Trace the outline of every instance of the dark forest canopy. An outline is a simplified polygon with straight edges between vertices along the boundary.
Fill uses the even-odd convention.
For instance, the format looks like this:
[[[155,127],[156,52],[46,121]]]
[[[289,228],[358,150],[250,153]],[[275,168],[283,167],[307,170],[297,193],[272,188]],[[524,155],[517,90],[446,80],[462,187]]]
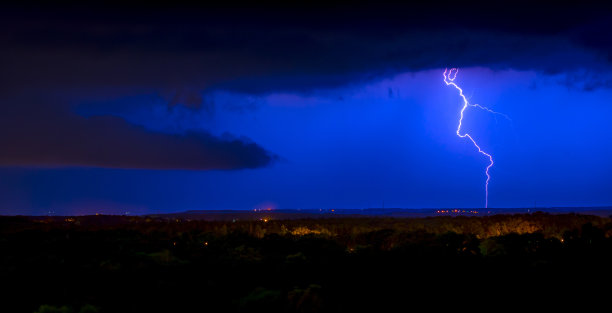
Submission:
[[[607,298],[610,286],[597,283],[612,278],[609,265],[612,260],[612,224],[609,218],[570,214],[560,215],[534,214],[529,215],[500,215],[489,217],[444,217],[413,219],[376,218],[353,218],[219,222],[192,221],[115,216],[51,217],[0,217],[0,278],[10,289],[2,304],[10,312],[65,313],[118,312],[352,312],[367,310],[385,312],[400,307],[425,305],[433,309],[471,309],[475,300],[481,309],[504,303],[520,308],[526,305],[551,308],[573,304],[585,308]],[[572,295],[560,302],[559,294]],[[442,293],[445,301],[437,301]]]

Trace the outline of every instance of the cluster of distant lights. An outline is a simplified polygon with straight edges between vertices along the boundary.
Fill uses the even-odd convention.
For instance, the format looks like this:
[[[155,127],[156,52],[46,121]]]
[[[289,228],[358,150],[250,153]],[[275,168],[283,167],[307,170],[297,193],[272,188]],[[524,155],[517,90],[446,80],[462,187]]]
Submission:
[[[255,212],[267,211],[271,211],[274,209],[270,208],[261,208],[257,209],[257,208],[252,210]]]
[[[446,210],[436,210],[436,213],[439,214],[479,214],[479,211],[475,210],[466,210],[452,209],[448,209]]]

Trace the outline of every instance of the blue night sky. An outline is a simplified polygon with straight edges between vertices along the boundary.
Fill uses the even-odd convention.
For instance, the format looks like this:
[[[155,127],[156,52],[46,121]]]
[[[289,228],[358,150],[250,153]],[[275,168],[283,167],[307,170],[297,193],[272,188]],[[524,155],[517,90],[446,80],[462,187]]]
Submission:
[[[606,21],[594,12],[585,12],[582,22],[565,22],[562,14],[547,27],[519,27],[511,22],[495,24],[444,23],[438,27],[429,22],[368,24],[347,14],[340,23],[330,17],[315,25],[289,19],[261,21],[220,11],[243,22],[230,28],[227,21],[203,22],[182,10],[170,13],[172,22],[156,22],[160,12],[154,9],[135,22],[128,11],[110,22],[96,13],[61,20],[41,14],[4,19],[1,35],[8,39],[8,47],[0,55],[6,64],[0,104],[6,113],[0,120],[0,142],[5,148],[0,155],[0,214],[61,214],[174,212],[194,209],[313,208],[363,208],[383,206],[402,208],[483,207],[486,159],[470,142],[455,135],[462,102],[456,89],[443,84],[444,67],[460,67],[456,81],[471,101],[507,115],[511,120],[470,107],[466,110],[463,127],[494,158],[489,189],[489,206],[495,208],[540,206],[612,206],[612,107],[611,42],[595,40]],[[404,21],[400,16],[386,16],[385,20]]]

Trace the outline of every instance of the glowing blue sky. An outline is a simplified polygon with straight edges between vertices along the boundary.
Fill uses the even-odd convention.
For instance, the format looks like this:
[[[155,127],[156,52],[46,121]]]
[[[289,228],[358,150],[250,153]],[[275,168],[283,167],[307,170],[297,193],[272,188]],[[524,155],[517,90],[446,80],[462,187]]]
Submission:
[[[106,209],[114,212],[173,211],[192,209],[247,209],[263,205],[284,208],[360,208],[381,206],[384,200],[387,207],[481,207],[484,200],[484,168],[487,162],[470,144],[455,135],[461,101],[454,89],[444,86],[441,69],[420,72],[403,74],[363,84],[353,84],[338,88],[318,90],[303,94],[287,92],[253,95],[221,91],[205,95],[218,108],[212,113],[181,108],[169,114],[164,104],[113,112],[132,122],[150,128],[171,132],[202,128],[219,135],[224,133],[247,134],[250,139],[280,156],[280,160],[269,167],[228,171],[121,170],[115,169],[2,169],[4,197],[3,206],[30,208],[32,213],[50,209],[63,212],[92,212]],[[565,86],[563,75],[540,75],[530,71],[494,71],[482,68],[462,68],[457,79],[472,103],[479,103],[510,116],[513,122],[473,109],[467,109],[464,127],[495,157],[490,190],[490,207],[530,207],[537,201],[539,206],[608,205],[612,202],[609,187],[612,127],[610,122],[612,91],[607,89],[587,90]],[[154,101],[154,95],[114,99],[119,104],[124,101]],[[252,103],[252,108],[239,111],[232,108],[232,103]],[[122,106],[89,104],[89,115],[102,108]]]

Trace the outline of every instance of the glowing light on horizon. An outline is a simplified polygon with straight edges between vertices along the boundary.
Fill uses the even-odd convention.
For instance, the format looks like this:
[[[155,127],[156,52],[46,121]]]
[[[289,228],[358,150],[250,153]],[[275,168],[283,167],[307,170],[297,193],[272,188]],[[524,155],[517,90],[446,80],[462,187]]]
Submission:
[[[462,89],[454,82],[456,78],[458,71],[457,67],[449,69],[445,69],[443,74],[444,78],[444,81],[447,86],[452,86],[456,88],[459,92],[460,97],[463,99],[463,106],[460,112],[460,117],[458,126],[456,132],[457,136],[461,138],[468,138],[478,150],[478,152],[486,156],[489,160],[489,164],[486,168],[485,172],[487,177],[485,185],[485,208],[488,208],[488,189],[489,183],[491,178],[489,170],[494,164],[492,155],[484,151],[480,147],[469,133],[461,134],[461,128],[465,110],[469,106],[475,107],[484,110],[493,114],[503,115],[506,119],[510,120],[510,118],[506,115],[492,110],[484,106],[476,104],[470,104],[468,100],[464,94]]]

